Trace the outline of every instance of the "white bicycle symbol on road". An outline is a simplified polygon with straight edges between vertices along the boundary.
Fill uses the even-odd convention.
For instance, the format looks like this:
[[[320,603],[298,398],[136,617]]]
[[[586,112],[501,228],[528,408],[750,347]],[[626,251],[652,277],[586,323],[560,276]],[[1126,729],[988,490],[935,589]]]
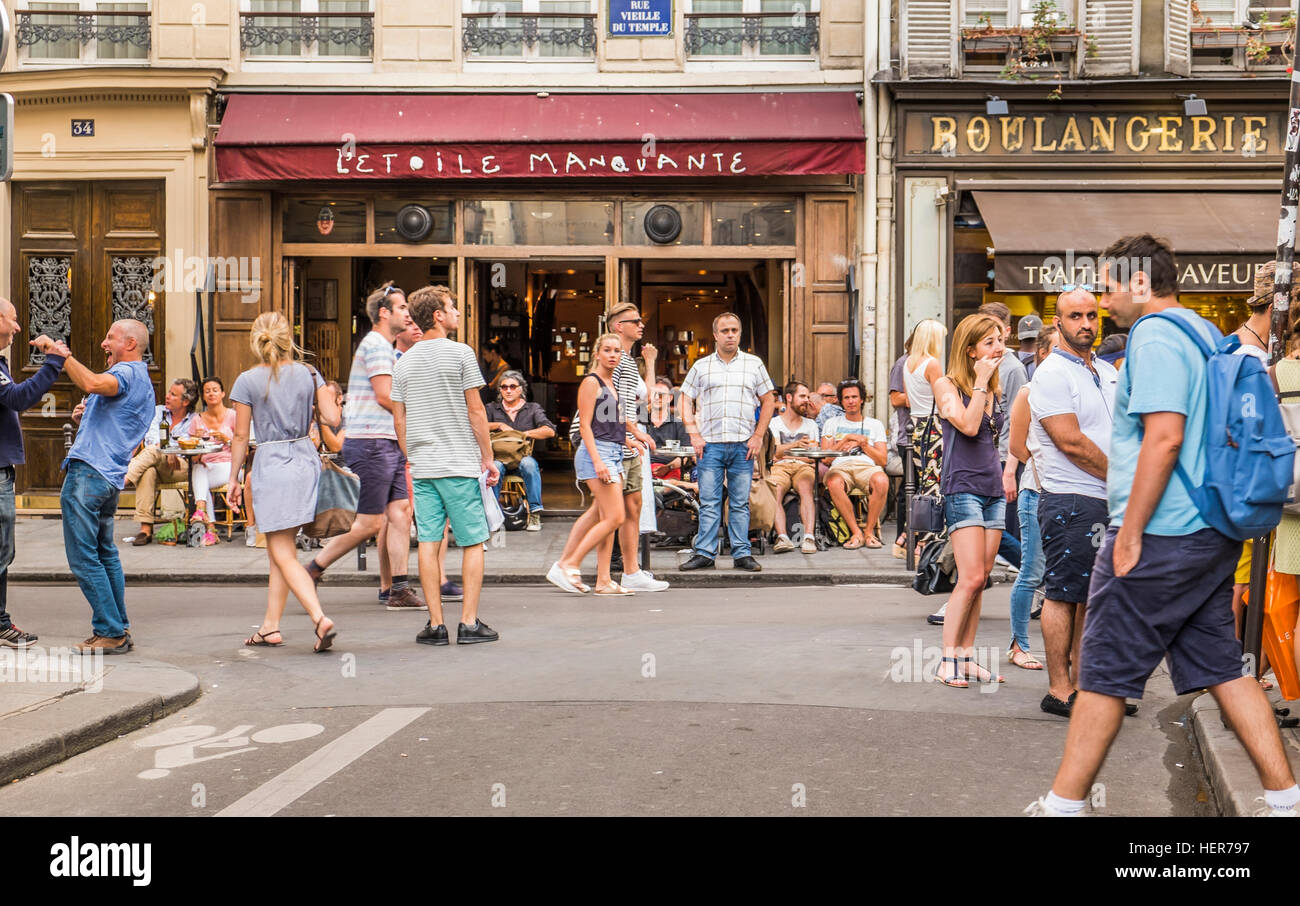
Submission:
[[[136,743],[139,748],[156,748],[153,768],[142,771],[137,775],[140,779],[159,779],[167,776],[175,769],[253,751],[261,745],[295,742],[316,736],[324,731],[324,726],[312,723],[299,723],[275,726],[249,734],[254,725],[239,725],[225,733],[217,734],[215,727],[198,725],[172,728],[150,736]],[[201,750],[226,750],[207,755],[196,754]]]

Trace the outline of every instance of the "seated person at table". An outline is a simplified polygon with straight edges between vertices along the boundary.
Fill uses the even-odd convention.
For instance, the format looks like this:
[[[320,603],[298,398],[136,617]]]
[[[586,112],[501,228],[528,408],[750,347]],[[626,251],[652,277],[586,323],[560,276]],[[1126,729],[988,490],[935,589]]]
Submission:
[[[190,521],[201,521],[211,526],[212,499],[211,488],[224,486],[230,480],[231,448],[235,425],[235,410],[225,405],[226,392],[221,378],[210,376],[204,380],[202,387],[205,409],[191,426],[191,436],[221,447],[217,451],[203,454],[193,466],[191,491],[195,502],[195,510]],[[204,544],[216,544],[215,536],[209,531],[204,538]]]
[[[489,431],[515,430],[523,433],[526,437],[538,440],[555,437],[555,427],[537,403],[525,401],[526,385],[521,372],[508,370],[501,374],[499,385],[499,399],[488,404],[486,410]],[[541,531],[540,515],[544,508],[541,497],[542,487],[540,469],[536,460],[531,456],[523,456],[517,466],[512,466],[510,471],[517,471],[523,479],[529,508],[527,531]],[[496,460],[495,465],[501,478],[505,478],[506,468],[502,462]],[[503,480],[493,487],[499,501]]]
[[[162,405],[156,406],[154,418],[146,435],[144,446],[130,462],[125,480],[126,486],[135,488],[135,517],[141,528],[131,540],[132,546],[142,546],[152,542],[155,501],[159,479],[167,483],[184,482],[188,480],[188,465],[181,457],[160,453],[160,425],[167,424],[170,439],[188,437],[190,424],[195,418],[194,409],[199,393],[194,381],[179,378],[169,386]]]
[[[655,478],[679,480],[683,477],[684,453],[690,453],[690,440],[683,423],[675,414],[673,404],[674,392],[671,380],[666,377],[658,377],[655,382],[650,404],[648,421],[643,422],[643,428],[655,441],[656,449],[651,452],[652,473]],[[674,451],[666,449],[667,443],[677,441],[680,450]]]
[[[818,446],[820,433],[815,422],[807,416],[810,411],[810,389],[802,382],[792,381],[783,389],[784,410],[769,421],[769,429],[773,438],[773,464],[766,479],[776,503],[774,518],[777,540],[773,548],[774,554],[795,550],[795,545],[788,535],[784,506],[785,495],[793,487],[799,495],[800,515],[804,529],[800,550],[807,555],[817,552],[814,528],[814,505],[815,465],[811,459],[789,455],[792,449]]]
[[[340,414],[340,420],[338,426],[333,426],[313,421],[312,426],[317,431],[317,435],[313,435],[314,440],[328,452],[341,453],[342,448],[345,437],[344,416]],[[337,381],[328,381],[325,385],[333,394],[334,399],[339,408],[341,413],[344,407],[344,393]]]
[[[864,384],[856,379],[846,379],[838,385],[838,400],[845,413],[827,420],[823,426],[821,447],[845,453],[833,460],[826,477],[826,485],[836,509],[842,516],[850,531],[850,537],[843,547],[849,550],[863,547],[878,548],[882,546],[875,532],[888,495],[889,482],[884,470],[887,457],[885,428],[879,420],[863,415],[863,407],[866,397]],[[854,487],[868,495],[868,514],[865,537],[856,520],[855,509],[849,493]]]

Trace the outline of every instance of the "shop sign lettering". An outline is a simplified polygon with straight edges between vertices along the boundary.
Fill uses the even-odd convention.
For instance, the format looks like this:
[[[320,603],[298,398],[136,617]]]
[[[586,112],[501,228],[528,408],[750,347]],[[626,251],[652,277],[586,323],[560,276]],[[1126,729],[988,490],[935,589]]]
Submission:
[[[1099,293],[1096,257],[1068,253],[1057,256],[1014,254],[995,255],[995,289],[1000,292],[1058,292],[1063,285],[1093,285]],[[1255,274],[1272,256],[1266,249],[1257,255],[1236,255],[1230,256],[1196,255],[1178,256],[1179,290],[1186,292],[1215,292],[1248,293],[1252,291]]]
[[[626,153],[594,153],[584,150],[522,146],[488,154],[417,148],[369,149],[361,146],[336,148],[334,176],[445,176],[450,177],[591,175],[606,176],[653,174],[739,175],[748,172],[744,151],[717,151],[677,152],[658,149],[657,153],[643,154],[641,145],[631,145]]]

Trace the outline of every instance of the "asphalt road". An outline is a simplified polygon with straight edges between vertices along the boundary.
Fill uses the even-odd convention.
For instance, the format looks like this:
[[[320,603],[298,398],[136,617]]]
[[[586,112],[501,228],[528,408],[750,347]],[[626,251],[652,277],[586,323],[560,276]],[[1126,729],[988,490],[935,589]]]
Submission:
[[[1007,684],[956,690],[928,681],[941,634],[922,619],[938,602],[902,589],[882,587],[703,589],[610,599],[579,598],[543,588],[488,588],[480,613],[503,637],[495,644],[433,648],[413,643],[425,615],[387,612],[366,589],[325,587],[322,600],[341,633],[332,654],[313,655],[311,624],[291,600],[282,649],[248,649],[240,643],[256,627],[266,600],[262,590],[221,585],[130,589],[127,602],[139,656],[173,663],[200,677],[204,696],[183,712],[0,790],[1,815],[453,815],[532,814],[863,815],[1014,815],[1051,785],[1067,723],[1038,710],[1047,676],[1001,664]],[[1191,697],[1175,697],[1163,669],[1152,679],[1139,716],[1128,719],[1101,775],[1095,801],[1098,815],[1210,815],[1215,810],[1185,722]],[[18,586],[10,588],[11,613],[47,645],[70,644],[89,635],[87,606],[75,588]],[[1001,651],[1008,635],[1008,588],[989,591],[978,645]]]

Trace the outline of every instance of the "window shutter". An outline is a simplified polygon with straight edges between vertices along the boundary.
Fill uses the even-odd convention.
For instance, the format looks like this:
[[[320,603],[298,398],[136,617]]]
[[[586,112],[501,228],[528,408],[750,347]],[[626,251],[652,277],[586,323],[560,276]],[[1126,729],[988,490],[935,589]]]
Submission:
[[[1141,7],[1140,0],[1085,0],[1083,14],[1084,51],[1083,70],[1087,75],[1135,75],[1139,68],[1139,56]],[[1095,48],[1095,55],[1088,52],[1089,47]]]
[[[1190,31],[1191,23],[1191,0],[1166,0],[1164,21],[1165,31],[1165,69],[1170,73],[1190,77],[1191,65]]]
[[[901,38],[903,75],[908,78],[925,77],[952,77],[956,76],[956,54],[959,41],[954,14],[957,4],[949,0],[902,0],[904,12]]]

